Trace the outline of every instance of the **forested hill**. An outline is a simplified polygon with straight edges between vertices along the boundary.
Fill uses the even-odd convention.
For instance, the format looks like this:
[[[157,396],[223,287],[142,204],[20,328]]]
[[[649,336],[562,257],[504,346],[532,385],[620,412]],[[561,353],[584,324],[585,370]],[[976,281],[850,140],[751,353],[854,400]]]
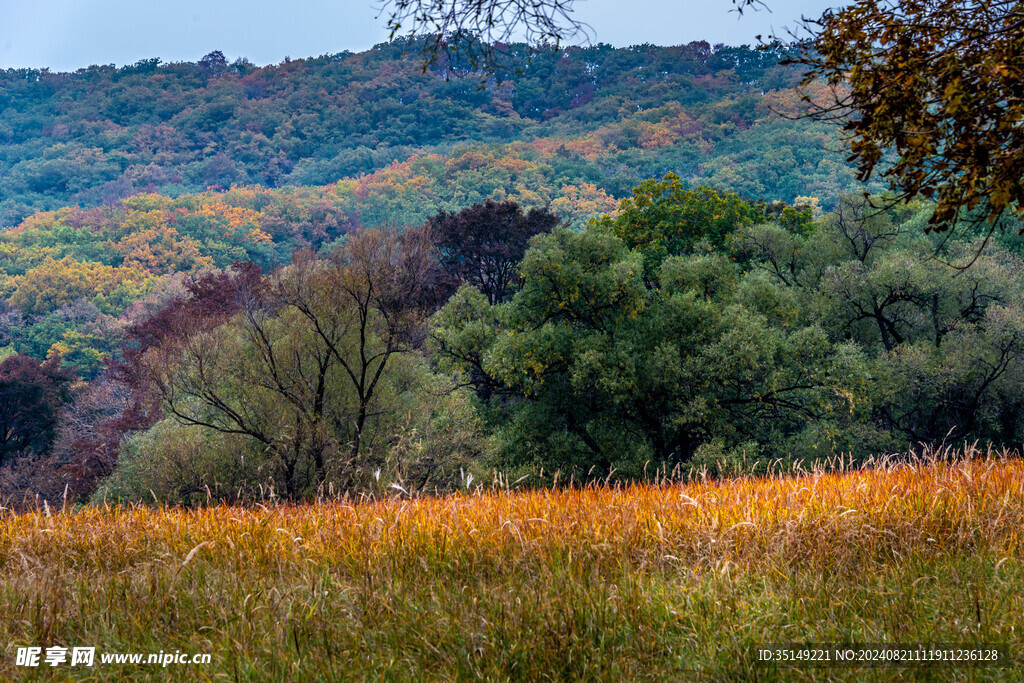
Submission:
[[[365,206],[357,200],[346,211],[351,222],[413,223],[437,208],[460,207],[489,196],[513,196],[530,203],[576,203],[571,219],[625,195],[639,180],[675,172],[687,180],[709,182],[749,197],[792,201],[799,196],[816,196],[825,206],[854,184],[852,171],[842,160],[835,131],[775,116],[772,111],[796,111],[799,71],[777,65],[777,52],[694,43],[677,47],[640,46],[618,49],[607,46],[540,51],[503,85],[482,87],[476,78],[449,78],[457,69],[445,61],[424,73],[414,45],[399,40],[356,55],[346,52],[259,68],[242,58],[230,63],[217,51],[196,63],[163,64],[156,58],[125,67],[95,66],[72,73],[20,69],[0,71],[0,226],[14,226],[33,213],[69,205],[96,206],[146,191],[171,195],[241,186],[327,185],[348,177],[367,185],[390,183],[388,206]],[[419,190],[403,199],[410,183],[421,188],[425,182],[442,188],[427,199]]]

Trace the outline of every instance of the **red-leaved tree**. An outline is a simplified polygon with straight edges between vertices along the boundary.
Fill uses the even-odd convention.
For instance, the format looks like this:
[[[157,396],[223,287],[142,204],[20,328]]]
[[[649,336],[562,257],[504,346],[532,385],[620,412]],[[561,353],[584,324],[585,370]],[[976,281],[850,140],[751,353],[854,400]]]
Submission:
[[[69,397],[70,385],[74,378],[73,373],[61,369],[59,357],[53,357],[41,364],[28,356],[16,355],[4,360],[0,365],[0,465],[19,457],[47,452],[54,438],[59,410]]]

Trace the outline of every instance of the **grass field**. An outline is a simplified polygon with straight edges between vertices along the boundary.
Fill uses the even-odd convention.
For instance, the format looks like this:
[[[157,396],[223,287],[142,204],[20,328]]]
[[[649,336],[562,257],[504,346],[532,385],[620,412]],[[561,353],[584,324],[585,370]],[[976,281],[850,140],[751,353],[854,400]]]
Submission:
[[[96,679],[149,678],[297,681],[348,679],[485,679],[874,680],[1019,679],[1024,658],[1017,629],[1024,627],[1024,461],[986,456],[827,474],[558,491],[502,491],[433,499],[197,510],[117,507],[0,516],[0,677],[23,679],[78,676]],[[1012,660],[1010,666],[963,668],[777,668],[755,662],[756,644],[783,641],[809,642],[1003,644]],[[18,646],[95,646],[98,653],[211,653],[210,665],[116,665],[27,669],[14,666]]]

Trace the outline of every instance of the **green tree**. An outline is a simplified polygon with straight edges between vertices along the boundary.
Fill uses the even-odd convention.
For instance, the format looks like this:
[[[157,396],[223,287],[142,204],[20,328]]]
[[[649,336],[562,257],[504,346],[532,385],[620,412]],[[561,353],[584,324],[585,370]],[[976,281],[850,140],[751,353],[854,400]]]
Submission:
[[[720,194],[706,185],[693,190],[686,189],[677,175],[670,173],[662,181],[648,180],[641,183],[634,189],[632,195],[622,201],[616,217],[603,217],[597,221],[607,227],[630,248],[642,251],[648,275],[654,275],[665,257],[691,253],[699,242],[707,242],[712,248],[721,249],[738,227],[751,223],[758,214],[749,203],[732,193]]]
[[[464,372],[466,379],[501,389],[490,393],[492,420],[511,464],[528,462],[586,473],[593,467],[606,474],[613,468],[637,476],[647,460],[670,466],[688,461],[716,441],[732,448],[755,442],[772,451],[813,423],[839,420],[859,403],[863,387],[863,363],[855,347],[831,342],[817,326],[787,329],[736,301],[740,271],[728,258],[715,253],[665,258],[658,275],[659,287],[645,283],[643,256],[600,227],[578,233],[562,229],[535,239],[522,264],[523,288],[509,302],[495,306],[465,287],[435,319],[433,332],[441,365]]]
[[[834,213],[825,217],[814,234],[803,236],[769,224],[746,229],[737,243],[747,255],[751,281],[764,279],[757,292],[740,293],[750,306],[791,325],[820,324],[833,341],[852,340],[869,358],[871,415],[870,427],[876,431],[871,449],[896,449],[944,439],[984,439],[1000,445],[1013,445],[1021,434],[1024,400],[1018,375],[1024,367],[1024,349],[1021,345],[1024,320],[1024,264],[1019,256],[993,243],[980,251],[981,238],[944,240],[920,231],[920,212],[908,207],[881,213],[863,199],[847,198]],[[948,264],[974,262],[966,271]]]
[[[63,368],[72,370],[83,380],[90,381],[96,378],[105,368],[110,356],[102,350],[106,341],[98,336],[74,330],[67,330],[62,336],[61,340],[53,344],[47,352],[47,359],[57,358]]]

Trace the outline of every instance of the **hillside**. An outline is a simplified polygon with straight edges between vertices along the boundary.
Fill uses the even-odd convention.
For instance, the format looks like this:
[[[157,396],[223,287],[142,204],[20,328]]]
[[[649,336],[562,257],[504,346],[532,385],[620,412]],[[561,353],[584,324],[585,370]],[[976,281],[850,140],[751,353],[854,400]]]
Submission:
[[[453,212],[490,198],[550,209],[577,229],[593,217],[609,213],[644,179],[676,172],[685,184],[707,183],[745,197],[808,201],[828,210],[842,192],[861,187],[838,155],[827,150],[839,147],[836,130],[779,116],[799,112],[798,71],[777,65],[781,52],[696,44],[670,48],[649,46],[528,51],[524,70],[499,86],[457,76],[458,66],[443,61],[424,74],[413,45],[399,40],[359,54],[343,53],[258,68],[241,58],[230,64],[216,53],[196,63],[162,64],[154,58],[128,67],[97,66],[71,73],[24,70],[0,71],[0,291],[0,359],[16,352],[41,360],[56,353],[84,379],[94,379],[118,353],[124,327],[182,292],[182,277],[248,260],[268,271],[286,262],[298,248],[326,249],[357,228],[387,226],[401,230],[420,225],[440,210]]]
[[[170,195],[256,184],[264,188],[330,184],[376,172],[414,186],[407,166],[425,159],[456,175],[431,196],[404,197],[408,187],[397,190],[399,206],[380,209],[376,192],[344,209],[349,221],[413,223],[436,208],[464,206],[489,195],[518,196],[529,203],[547,203],[593,185],[597,192],[621,199],[640,180],[673,172],[686,179],[726,187],[747,197],[792,201],[798,196],[813,196],[830,207],[839,193],[858,187],[840,149],[835,130],[775,116],[772,110],[795,113],[798,70],[777,65],[780,51],[693,44],[677,47],[638,46],[618,49],[605,45],[534,52],[520,74],[510,74],[505,84],[482,87],[476,78],[448,78],[460,70],[446,61],[423,73],[413,44],[396,41],[359,54],[341,53],[258,68],[242,58],[229,63],[217,52],[196,63],[163,64],[156,58],[125,67],[96,66],[70,73],[27,70],[0,71],[0,226],[13,226],[34,212],[75,204],[86,209],[145,191]],[[506,169],[504,178],[475,172],[481,154]]]

